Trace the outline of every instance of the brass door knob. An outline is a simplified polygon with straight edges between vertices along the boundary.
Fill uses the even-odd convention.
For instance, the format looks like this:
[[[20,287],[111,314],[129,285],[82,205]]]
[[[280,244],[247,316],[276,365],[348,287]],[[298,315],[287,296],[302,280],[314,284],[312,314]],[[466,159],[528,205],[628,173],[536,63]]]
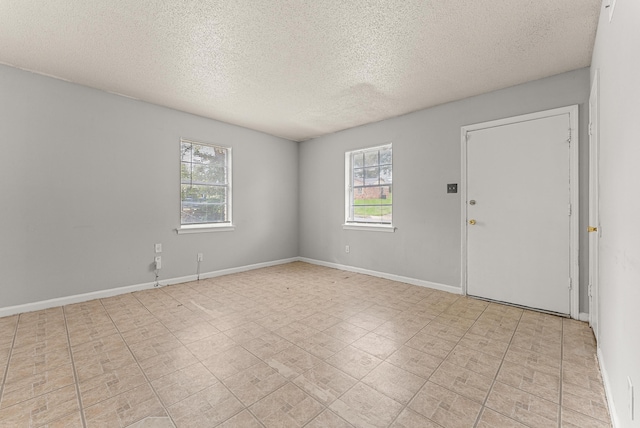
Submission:
[[[598,230],[597,227],[591,226],[588,227],[588,232],[596,232]]]
[[[475,219],[471,219],[470,221],[469,219],[469,223],[470,225],[474,225],[476,224],[476,220]]]

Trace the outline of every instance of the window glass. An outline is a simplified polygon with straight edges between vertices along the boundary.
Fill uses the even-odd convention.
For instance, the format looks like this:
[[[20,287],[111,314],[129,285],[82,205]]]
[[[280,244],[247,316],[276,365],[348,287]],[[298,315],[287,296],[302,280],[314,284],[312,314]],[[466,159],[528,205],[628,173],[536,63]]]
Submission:
[[[187,140],[181,140],[181,225],[231,223],[231,212],[230,195],[231,191],[230,160],[231,148],[192,142]]]
[[[346,153],[346,182],[347,194],[346,223],[392,224],[392,146],[389,144],[381,146]]]

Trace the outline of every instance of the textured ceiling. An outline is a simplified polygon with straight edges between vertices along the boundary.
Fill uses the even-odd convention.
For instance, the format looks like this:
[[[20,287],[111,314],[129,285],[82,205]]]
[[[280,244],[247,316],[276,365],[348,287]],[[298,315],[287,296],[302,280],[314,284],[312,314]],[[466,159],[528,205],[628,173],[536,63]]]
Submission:
[[[149,102],[243,126],[298,141],[583,67],[589,66],[601,0],[288,0],[0,0],[0,62]]]

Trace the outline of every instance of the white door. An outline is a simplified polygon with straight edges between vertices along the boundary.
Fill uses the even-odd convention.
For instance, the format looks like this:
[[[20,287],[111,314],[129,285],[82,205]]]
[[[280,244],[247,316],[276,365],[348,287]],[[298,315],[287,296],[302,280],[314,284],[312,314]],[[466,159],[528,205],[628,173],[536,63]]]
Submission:
[[[571,124],[569,112],[556,115],[470,131],[466,132],[466,211],[467,215],[466,272],[467,294],[563,314],[570,314],[570,246],[571,242],[570,201],[570,134]]]
[[[599,174],[598,170],[599,160],[599,125],[598,80],[598,72],[596,71],[590,94],[589,105],[589,149],[590,153],[589,174],[589,282],[589,321],[597,341],[598,337],[599,301],[598,303],[599,289],[598,273],[599,261],[599,239],[600,235],[599,224]]]

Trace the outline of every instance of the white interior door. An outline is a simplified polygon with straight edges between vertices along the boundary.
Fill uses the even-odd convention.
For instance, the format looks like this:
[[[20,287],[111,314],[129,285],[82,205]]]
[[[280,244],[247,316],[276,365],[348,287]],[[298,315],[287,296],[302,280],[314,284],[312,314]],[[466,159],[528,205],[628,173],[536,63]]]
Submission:
[[[571,268],[570,264],[571,230],[570,156],[571,120],[569,113],[555,115],[466,132],[466,210],[467,216],[466,239],[466,280],[467,294],[564,314],[570,314]]]
[[[599,239],[600,235],[599,212],[599,131],[598,74],[596,70],[594,81],[592,85],[589,103],[589,149],[590,153],[589,174],[589,289],[589,321],[597,341],[598,338],[599,314],[599,275],[598,271],[599,267]]]

